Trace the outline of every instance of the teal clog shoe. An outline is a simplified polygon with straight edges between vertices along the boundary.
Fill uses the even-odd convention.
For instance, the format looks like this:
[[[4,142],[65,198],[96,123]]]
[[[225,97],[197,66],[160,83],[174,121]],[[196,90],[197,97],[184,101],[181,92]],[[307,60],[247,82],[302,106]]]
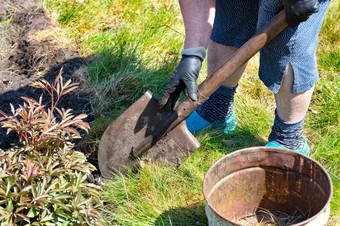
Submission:
[[[305,137],[303,137],[304,141],[304,146],[303,148],[298,150],[293,150],[299,152],[308,156],[309,156],[310,152],[309,154],[309,148]],[[266,146],[269,147],[276,147],[280,148],[289,149],[273,141],[271,141],[267,143]]]
[[[222,133],[227,134],[231,133],[231,132],[235,131],[236,127],[236,122],[237,124],[235,112],[233,111],[231,116],[223,123],[221,124],[217,124],[211,123],[201,117],[195,110],[186,120],[186,124],[188,129],[191,133],[196,133],[204,129],[212,129],[218,127],[222,129]]]

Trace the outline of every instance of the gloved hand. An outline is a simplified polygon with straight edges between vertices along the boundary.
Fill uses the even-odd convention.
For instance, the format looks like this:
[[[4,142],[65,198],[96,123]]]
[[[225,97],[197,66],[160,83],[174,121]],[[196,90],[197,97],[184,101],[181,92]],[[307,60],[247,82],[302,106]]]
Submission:
[[[206,54],[204,47],[196,47],[192,48],[186,49],[182,51],[182,58],[176,69],[174,71],[169,82],[165,88],[159,102],[160,106],[163,107],[169,102],[171,110],[174,108],[177,101],[182,91],[185,91],[185,94],[189,96],[193,101],[197,101],[197,85],[196,81],[199,75],[200,70],[204,59]]]
[[[318,0],[283,0],[282,3],[284,7],[287,22],[290,27],[297,27],[301,22],[306,21],[309,17],[311,15],[319,11],[319,4]]]

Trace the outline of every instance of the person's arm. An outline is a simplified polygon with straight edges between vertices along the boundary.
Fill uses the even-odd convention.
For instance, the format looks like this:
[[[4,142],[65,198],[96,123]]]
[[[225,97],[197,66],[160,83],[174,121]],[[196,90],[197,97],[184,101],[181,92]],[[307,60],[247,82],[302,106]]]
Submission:
[[[162,107],[169,103],[172,110],[182,91],[186,91],[186,93],[193,101],[197,101],[197,86],[196,82],[204,59],[205,59],[206,51],[210,38],[214,18],[215,6],[215,0],[179,0],[180,5],[185,27],[185,35],[184,48],[182,52],[182,58],[176,69],[174,71],[169,82],[165,88],[159,102],[160,106]]]
[[[212,28],[215,14],[215,0],[179,0],[180,6],[185,27],[185,36],[184,49],[192,48],[201,46],[207,48],[210,38]]]

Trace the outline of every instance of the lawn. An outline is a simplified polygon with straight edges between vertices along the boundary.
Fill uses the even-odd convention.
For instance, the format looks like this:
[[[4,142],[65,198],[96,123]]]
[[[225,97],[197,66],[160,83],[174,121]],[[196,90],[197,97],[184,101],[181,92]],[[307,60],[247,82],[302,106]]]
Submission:
[[[184,28],[177,1],[173,0],[129,0],[125,1],[107,0],[44,0],[43,4],[56,28],[39,34],[43,37],[52,37],[63,47],[77,50],[83,58],[91,59],[91,63],[81,72],[91,93],[91,100],[94,107],[95,121],[86,140],[88,149],[95,152],[102,134],[111,121],[115,119],[147,90],[159,97],[171,74],[179,61],[184,37]],[[235,109],[238,120],[238,126],[235,132],[226,137],[213,132],[201,133],[196,136],[202,146],[178,168],[164,165],[147,164],[137,172],[130,172],[126,175],[119,175],[111,180],[106,180],[102,197],[105,203],[103,211],[108,224],[129,225],[205,225],[207,221],[204,210],[204,199],[202,193],[202,184],[205,173],[213,163],[230,152],[247,147],[265,145],[274,117],[274,98],[257,77],[258,56],[254,56],[251,60],[241,81],[235,99]],[[332,1],[320,33],[319,46],[317,54],[320,75],[305,122],[304,131],[311,150],[311,157],[323,165],[332,175],[334,193],[332,198],[330,222],[340,218],[340,181],[335,178],[340,176],[340,94],[340,14],[340,1]],[[205,80],[206,72],[206,65],[203,66],[199,81]]]

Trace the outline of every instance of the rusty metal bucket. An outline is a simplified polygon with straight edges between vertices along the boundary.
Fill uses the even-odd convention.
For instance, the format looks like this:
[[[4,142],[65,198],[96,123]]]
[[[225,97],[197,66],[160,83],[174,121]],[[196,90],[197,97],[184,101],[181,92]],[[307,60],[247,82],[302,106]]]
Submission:
[[[215,163],[208,171],[205,176],[203,184],[203,193],[206,203],[206,213],[210,225],[319,225],[326,225],[330,214],[330,202],[332,195],[332,182],[327,172],[321,165],[310,158],[300,153],[280,148],[264,147],[253,147],[240,150],[227,155]]]

